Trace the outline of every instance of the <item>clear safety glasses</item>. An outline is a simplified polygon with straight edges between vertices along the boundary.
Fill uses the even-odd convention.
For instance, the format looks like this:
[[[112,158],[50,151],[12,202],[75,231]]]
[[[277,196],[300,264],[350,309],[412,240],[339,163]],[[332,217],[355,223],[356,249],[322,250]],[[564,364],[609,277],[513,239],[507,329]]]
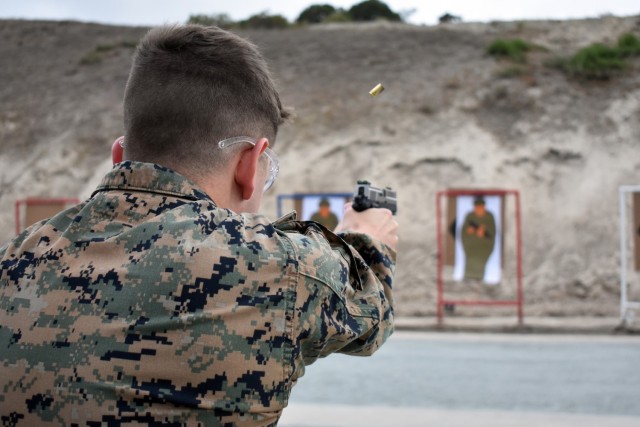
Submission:
[[[269,174],[264,187],[263,192],[265,192],[272,186],[275,181],[279,171],[279,161],[278,157],[274,151],[267,147],[264,152],[264,153],[268,160],[269,164],[268,166],[269,170]],[[255,146],[257,142],[257,139],[246,136],[239,136],[230,138],[219,141],[218,144],[219,148],[224,149],[236,144],[246,142]]]

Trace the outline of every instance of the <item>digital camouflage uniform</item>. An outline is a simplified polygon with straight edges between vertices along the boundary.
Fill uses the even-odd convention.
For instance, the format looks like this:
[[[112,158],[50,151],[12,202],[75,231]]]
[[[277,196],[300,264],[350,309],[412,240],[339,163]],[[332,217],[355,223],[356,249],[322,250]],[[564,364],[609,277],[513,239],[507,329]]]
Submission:
[[[391,293],[395,254],[388,247],[361,234],[344,233],[340,238],[313,225],[285,218],[274,224],[261,215],[236,213],[220,208],[190,181],[163,166],[125,161],[115,166],[89,200],[29,229],[0,249],[0,413],[2,426],[62,425],[67,426],[173,425],[206,426],[274,426],[288,400],[293,383],[304,373],[304,366],[335,351],[363,356],[373,353],[394,329]]]

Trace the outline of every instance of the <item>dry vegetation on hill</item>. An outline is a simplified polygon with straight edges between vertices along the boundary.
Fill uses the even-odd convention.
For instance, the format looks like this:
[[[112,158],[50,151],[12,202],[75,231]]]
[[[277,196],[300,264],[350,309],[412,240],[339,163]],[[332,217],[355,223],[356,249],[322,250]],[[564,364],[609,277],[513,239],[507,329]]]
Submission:
[[[547,65],[559,56],[567,56],[594,42],[612,44],[625,32],[640,36],[640,17],[605,17],[593,20],[464,23],[425,27],[386,23],[326,25],[280,30],[243,31],[265,54],[279,83],[284,103],[295,107],[299,119],[282,130],[275,147],[281,158],[281,175],[262,211],[275,218],[275,194],[299,192],[350,191],[356,179],[364,177],[399,190],[399,218],[402,228],[396,293],[399,315],[429,315],[435,312],[436,247],[435,192],[448,188],[510,188],[522,191],[525,314],[532,315],[616,315],[619,299],[618,186],[640,181],[640,61],[632,58],[628,69],[607,80],[579,80]],[[13,236],[15,199],[26,197],[86,197],[108,168],[111,141],[122,133],[122,98],[134,43],[146,32],[144,28],[117,27],[71,22],[2,21],[0,25],[0,81],[0,240]],[[485,53],[491,41],[517,37],[544,48],[528,52],[526,63],[514,63]],[[511,272],[507,267],[505,283],[493,288],[473,284],[460,291],[468,296],[499,297],[512,294]],[[387,89],[374,99],[367,92],[380,81]],[[461,313],[489,313],[485,308],[468,309]]]

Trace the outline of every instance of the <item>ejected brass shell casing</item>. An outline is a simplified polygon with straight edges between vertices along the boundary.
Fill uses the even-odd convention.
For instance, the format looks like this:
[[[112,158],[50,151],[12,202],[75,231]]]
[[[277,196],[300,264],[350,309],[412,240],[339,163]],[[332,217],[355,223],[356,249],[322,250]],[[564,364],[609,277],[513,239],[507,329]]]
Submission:
[[[381,83],[379,83],[372,89],[369,92],[371,96],[376,96],[380,94],[384,89],[384,88]]]

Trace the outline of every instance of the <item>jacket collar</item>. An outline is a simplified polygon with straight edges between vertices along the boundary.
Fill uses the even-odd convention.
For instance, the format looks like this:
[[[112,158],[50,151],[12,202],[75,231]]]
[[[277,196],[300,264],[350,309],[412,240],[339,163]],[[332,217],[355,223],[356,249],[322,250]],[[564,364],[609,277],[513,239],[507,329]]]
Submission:
[[[113,166],[112,170],[107,173],[91,196],[93,197],[96,193],[103,191],[115,190],[130,191],[141,191],[165,195],[192,200],[206,200],[213,202],[209,196],[193,182],[179,173],[168,168],[157,164],[131,161],[124,161]]]

